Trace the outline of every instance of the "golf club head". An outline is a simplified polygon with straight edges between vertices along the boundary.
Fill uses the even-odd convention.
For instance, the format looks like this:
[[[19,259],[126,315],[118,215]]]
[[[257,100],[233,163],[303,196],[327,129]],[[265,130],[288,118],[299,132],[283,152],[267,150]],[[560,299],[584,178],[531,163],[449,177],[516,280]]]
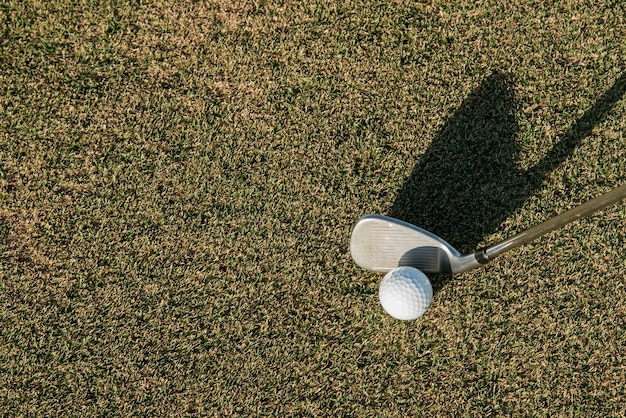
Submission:
[[[359,220],[353,230],[350,244],[352,257],[359,266],[368,270],[380,272],[387,272],[401,266],[412,266],[426,273],[457,273],[481,266],[472,254],[463,256],[449,244],[439,237],[425,230],[413,225],[393,218],[377,215],[366,215]]]

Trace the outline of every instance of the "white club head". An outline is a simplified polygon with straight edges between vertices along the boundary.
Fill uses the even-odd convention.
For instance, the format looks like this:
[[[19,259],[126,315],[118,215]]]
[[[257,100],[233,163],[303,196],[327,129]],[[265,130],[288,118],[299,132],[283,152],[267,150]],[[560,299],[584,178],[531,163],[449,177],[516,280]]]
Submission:
[[[476,259],[474,254],[462,255],[448,243],[439,237],[414,225],[393,218],[377,215],[368,215],[361,218],[355,226],[352,233],[350,245],[352,257],[357,264],[364,269],[381,272],[387,272],[402,266],[411,266],[427,273],[458,273],[472,269],[481,265]]]

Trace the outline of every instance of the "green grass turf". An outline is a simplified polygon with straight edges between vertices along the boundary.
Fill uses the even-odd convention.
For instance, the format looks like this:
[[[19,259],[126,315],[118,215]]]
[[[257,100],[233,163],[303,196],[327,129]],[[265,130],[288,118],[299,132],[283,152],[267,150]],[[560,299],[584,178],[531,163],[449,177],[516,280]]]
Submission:
[[[190,415],[359,416],[623,416],[626,403],[626,204],[618,204],[510,253],[485,268],[451,278],[434,276],[435,298],[426,316],[409,323],[395,321],[383,312],[377,300],[379,274],[362,271],[352,263],[348,250],[351,226],[365,213],[393,214],[432,229],[463,249],[499,240],[625,182],[626,8],[623,1],[516,1],[334,2],[58,1],[0,1],[0,411],[9,416],[186,416]]]

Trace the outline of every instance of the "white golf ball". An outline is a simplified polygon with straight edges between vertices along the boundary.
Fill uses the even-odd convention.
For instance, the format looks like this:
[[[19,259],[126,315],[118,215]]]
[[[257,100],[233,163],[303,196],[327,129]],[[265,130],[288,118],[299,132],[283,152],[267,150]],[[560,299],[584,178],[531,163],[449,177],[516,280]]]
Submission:
[[[380,302],[386,312],[393,317],[400,320],[412,320],[417,318],[424,314],[431,302],[433,294],[431,283],[425,274],[416,268],[405,266],[393,270],[386,274],[380,285],[379,292],[379,296]]]

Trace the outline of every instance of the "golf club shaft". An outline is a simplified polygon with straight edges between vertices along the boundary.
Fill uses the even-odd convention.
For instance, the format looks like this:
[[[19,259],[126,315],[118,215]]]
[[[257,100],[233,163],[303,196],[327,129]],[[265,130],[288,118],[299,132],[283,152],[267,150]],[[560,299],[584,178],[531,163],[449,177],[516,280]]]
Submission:
[[[477,251],[476,256],[477,260],[483,264],[493,259],[497,256],[503,253],[535,239],[549,232],[562,227],[576,220],[589,215],[601,209],[618,202],[626,197],[626,183],[604,194],[535,226],[528,229],[498,244]]]

